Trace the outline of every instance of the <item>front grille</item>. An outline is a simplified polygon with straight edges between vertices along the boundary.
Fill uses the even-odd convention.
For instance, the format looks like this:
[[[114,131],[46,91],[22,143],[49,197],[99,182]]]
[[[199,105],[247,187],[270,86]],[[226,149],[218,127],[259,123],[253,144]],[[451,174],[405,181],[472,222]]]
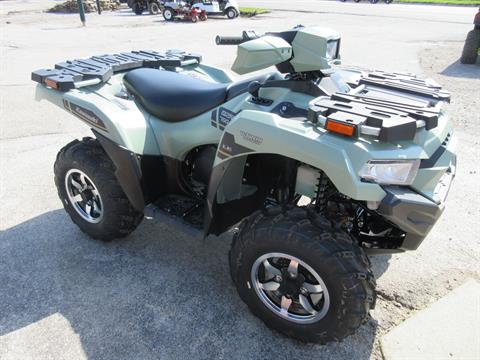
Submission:
[[[451,162],[449,167],[442,176],[434,190],[433,195],[433,199],[438,203],[443,203],[447,196],[456,172],[456,158],[454,157]]]
[[[451,133],[448,133],[445,139],[442,144],[442,146],[446,146],[444,147],[448,146],[449,141],[450,143],[451,137]]]

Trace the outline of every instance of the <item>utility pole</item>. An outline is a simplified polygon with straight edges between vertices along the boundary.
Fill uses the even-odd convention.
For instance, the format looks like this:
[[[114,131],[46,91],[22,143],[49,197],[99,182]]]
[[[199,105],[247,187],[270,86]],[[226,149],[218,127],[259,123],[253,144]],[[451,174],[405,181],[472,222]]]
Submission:
[[[86,24],[85,12],[82,0],[77,0],[77,3],[79,11],[80,19],[82,23],[83,26],[87,25]]]
[[[100,0],[96,0],[98,14],[101,15],[101,11]]]

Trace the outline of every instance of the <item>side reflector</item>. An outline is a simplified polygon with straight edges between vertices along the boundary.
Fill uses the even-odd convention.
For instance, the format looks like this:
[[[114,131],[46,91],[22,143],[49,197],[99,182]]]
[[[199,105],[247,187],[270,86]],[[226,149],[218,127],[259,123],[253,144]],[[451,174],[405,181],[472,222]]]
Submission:
[[[44,81],[46,85],[52,88],[57,89],[58,89],[58,84],[54,81],[50,79],[46,78],[48,79],[44,79],[46,80]]]
[[[326,129],[332,132],[340,134],[351,137],[354,135],[355,131],[355,126],[353,125],[349,125],[336,122],[329,120],[327,120],[326,127]]]

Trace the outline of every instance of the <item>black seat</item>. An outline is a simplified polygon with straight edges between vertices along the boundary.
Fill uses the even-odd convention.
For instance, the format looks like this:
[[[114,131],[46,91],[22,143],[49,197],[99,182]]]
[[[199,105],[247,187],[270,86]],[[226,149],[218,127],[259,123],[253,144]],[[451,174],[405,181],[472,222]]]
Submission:
[[[225,101],[227,90],[227,84],[217,84],[211,83],[178,73],[147,68],[140,68],[129,72],[125,75],[123,81],[128,91],[133,94],[146,110],[160,119],[171,122],[176,122],[185,120],[200,114],[208,110],[217,106]]]
[[[170,122],[176,122],[183,121],[203,113],[247,91],[249,83],[253,81],[262,82],[273,76],[270,74],[264,74],[236,82],[224,84],[212,83],[179,73],[148,68],[141,68],[130,71],[124,76],[123,81],[126,88],[142,105],[151,114],[163,120]]]

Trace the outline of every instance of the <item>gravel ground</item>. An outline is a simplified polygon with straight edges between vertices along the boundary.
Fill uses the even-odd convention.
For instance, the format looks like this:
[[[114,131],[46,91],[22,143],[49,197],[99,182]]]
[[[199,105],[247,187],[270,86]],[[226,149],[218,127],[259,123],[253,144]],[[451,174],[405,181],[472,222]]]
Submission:
[[[88,28],[80,28],[76,17],[38,13],[38,2],[22,1],[19,12],[14,13],[14,1],[2,1],[0,12],[1,29],[0,84],[1,117],[0,160],[0,359],[17,359],[38,349],[38,338],[43,339],[45,357],[107,359],[136,358],[140,359],[215,358],[380,359],[379,337],[417,310],[424,308],[470,277],[480,279],[480,242],[479,238],[480,200],[479,180],[480,66],[459,65],[457,61],[465,35],[472,25],[468,10],[454,8],[450,11],[438,6],[431,13],[424,7],[371,7],[367,4],[348,4],[317,2],[318,12],[312,14],[283,11],[260,17],[229,22],[219,19],[200,24],[165,24],[156,17],[134,17],[129,11],[87,17]],[[453,93],[449,111],[457,126],[459,163],[457,179],[450,193],[447,209],[436,227],[418,251],[400,255],[373,257],[374,271],[378,278],[379,301],[370,321],[353,336],[342,342],[322,346],[301,344],[272,332],[253,316],[239,299],[228,275],[227,255],[230,243],[230,234],[198,241],[164,224],[146,221],[127,239],[107,244],[90,240],[73,225],[61,208],[52,182],[52,165],[59,148],[72,139],[90,134],[87,128],[50,104],[33,102],[34,92],[29,76],[31,69],[50,66],[57,61],[100,53],[142,48],[163,49],[172,45],[203,53],[207,62],[222,66],[230,64],[233,57],[232,47],[214,47],[212,39],[216,33],[235,34],[244,29],[272,30],[287,28],[300,22],[307,24],[324,24],[342,31],[342,55],[347,63],[390,70],[397,69],[423,73],[436,79]],[[65,326],[64,337],[56,339],[50,329]],[[63,353],[64,349],[82,349],[79,353]],[[376,13],[369,17],[368,10]]]
[[[451,103],[448,110],[454,120],[458,130],[464,131],[471,134],[477,134],[480,127],[480,56],[476,65],[464,65],[459,62],[458,57],[461,52],[464,44],[460,42],[454,42],[452,43],[439,43],[433,47],[429,47],[422,51],[420,55],[420,64],[427,75],[433,78],[443,85],[451,92],[452,96]]]

